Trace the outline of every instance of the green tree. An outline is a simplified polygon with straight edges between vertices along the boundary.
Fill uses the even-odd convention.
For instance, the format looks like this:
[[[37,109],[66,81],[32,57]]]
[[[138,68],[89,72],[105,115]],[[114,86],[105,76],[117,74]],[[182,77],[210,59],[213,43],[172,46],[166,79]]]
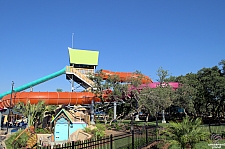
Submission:
[[[94,85],[91,89],[91,92],[93,92],[97,98],[101,99],[102,103],[106,102],[105,101],[104,95],[107,93],[105,92],[110,90],[110,85],[108,84],[109,83],[104,81],[102,76],[104,76],[104,72],[103,74],[102,70],[100,70],[98,71],[94,74],[90,74],[89,77],[94,83]]]
[[[225,76],[225,60],[224,59],[219,62],[219,66],[222,66],[221,71],[222,75]]]
[[[180,83],[180,87],[176,90],[177,96],[177,98],[175,102],[173,103],[176,105],[187,110],[187,113],[193,113],[199,115],[204,111],[205,107],[204,104],[205,106],[204,94],[202,88],[202,84],[199,80],[199,78],[197,74],[191,73],[189,73],[184,76],[178,76],[176,81]]]
[[[60,88],[57,88],[56,90],[57,92],[61,92],[64,91]]]
[[[186,116],[183,120],[182,122],[170,122],[170,126],[169,124],[164,131],[165,135],[169,136],[171,140],[168,141],[173,144],[178,144],[181,148],[182,149],[186,148],[186,146],[191,146],[189,147],[194,148],[196,143],[206,140],[209,138],[209,132],[203,131],[200,126],[202,122],[200,118],[194,119],[189,118],[191,117]]]
[[[196,92],[197,92],[196,88],[193,87],[192,84],[188,84],[190,83],[188,79],[187,80],[188,76],[188,75],[192,75],[190,74],[187,74],[187,76],[183,76],[177,77],[177,80],[175,81],[179,82],[179,88],[177,88],[175,92],[176,94],[176,98],[173,104],[174,105],[179,106],[179,107],[184,109],[185,114],[190,113],[195,113],[194,106],[194,100],[196,97]]]
[[[35,125],[38,121],[42,120],[44,112],[45,112],[45,106],[44,101],[40,101],[36,104],[31,104],[30,101],[26,101],[28,102],[25,104],[21,102],[20,102],[14,106],[14,110],[21,113],[26,117],[28,118],[28,126],[35,126]]]
[[[95,75],[91,75],[89,76],[92,81],[95,82],[94,86],[93,86],[91,91],[95,94],[95,96],[101,100],[101,104],[96,106],[96,108],[101,107],[105,113],[108,113],[110,109],[111,103],[115,101],[117,102],[121,102],[124,95],[127,89],[127,85],[121,83],[119,76],[115,75],[108,75],[106,80],[103,79],[103,76],[107,75],[105,74],[100,70],[101,71],[97,71]],[[105,120],[106,122],[106,119]]]
[[[169,71],[168,70],[164,70],[161,66],[157,71],[157,75],[159,78],[157,79],[158,83],[159,81],[161,85],[163,83],[167,80],[166,79],[169,75]]]
[[[163,70],[163,68],[161,67],[157,70],[157,74],[159,78],[158,81],[159,81],[159,85],[155,88],[150,88],[148,87],[140,91],[139,98],[139,100],[140,104],[144,105],[152,114],[156,116],[156,120],[157,118],[157,113],[162,110],[163,116],[163,122],[165,122],[164,110],[173,104],[173,101],[176,99],[174,91],[169,85],[168,82],[165,82],[167,76],[168,78],[169,74],[168,70]]]
[[[176,81],[180,83],[180,87],[176,90],[177,98],[174,104],[185,109],[189,112],[194,113],[195,111],[196,116],[205,115],[209,115],[210,113],[213,117],[214,118],[222,116],[220,115],[224,116],[225,109],[224,105],[225,101],[225,60],[222,60],[218,65],[222,67],[215,66],[208,68],[204,68],[200,69],[197,73],[189,73],[184,76],[172,77],[168,78],[171,80]]]
[[[104,107],[105,112],[108,112],[111,102],[115,101],[119,103],[119,107],[117,111],[117,115],[127,115],[135,110],[136,110],[137,100],[135,95],[136,91],[129,89],[131,88],[136,87],[141,84],[141,80],[144,76],[138,71],[134,72],[133,75],[131,74],[128,75],[128,79],[127,77],[126,80],[121,80],[120,76],[110,74],[106,77],[105,77],[106,73],[105,75],[100,69],[95,75],[91,75],[90,78],[95,84],[92,89],[92,91],[96,96],[96,97],[101,99],[102,103],[101,107]],[[106,79],[107,80],[103,80],[103,75]],[[106,103],[105,100],[109,104],[104,104]],[[125,116],[120,116],[123,117]]]
[[[154,115],[156,118],[157,119],[158,114],[156,114],[162,110],[164,110],[173,104],[173,100],[176,98],[175,95],[174,91],[170,86],[166,86],[162,87],[163,86],[159,86],[156,88],[144,88],[144,89],[140,91],[139,98],[139,102],[142,106],[143,105],[149,110],[150,114]]]
[[[204,68],[199,71],[197,73],[199,81],[200,81],[202,86],[201,91],[203,95],[205,104],[205,111],[211,111],[213,117],[219,117],[222,111],[224,112],[225,86],[225,78],[218,67],[219,66],[215,66],[211,68]]]

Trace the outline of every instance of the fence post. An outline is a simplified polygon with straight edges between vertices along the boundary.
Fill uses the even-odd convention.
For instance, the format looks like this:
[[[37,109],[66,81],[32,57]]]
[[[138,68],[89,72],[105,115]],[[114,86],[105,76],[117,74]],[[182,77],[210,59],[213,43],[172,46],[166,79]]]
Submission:
[[[110,149],[113,149],[113,137],[111,133],[110,138]]]
[[[132,149],[134,149],[134,130],[132,130]]]
[[[73,140],[72,143],[72,149],[75,149],[75,144]]]
[[[156,141],[158,141],[158,129],[157,125],[155,129],[156,135]]]
[[[145,127],[146,137],[146,146],[148,146],[148,131],[147,127]]]

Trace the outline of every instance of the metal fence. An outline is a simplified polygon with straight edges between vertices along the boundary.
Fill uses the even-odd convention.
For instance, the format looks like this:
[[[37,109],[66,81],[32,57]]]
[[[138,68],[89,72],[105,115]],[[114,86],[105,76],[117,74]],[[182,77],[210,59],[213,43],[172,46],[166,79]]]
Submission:
[[[157,130],[155,126],[143,126],[133,130],[129,133],[118,135],[112,135],[101,138],[95,138],[83,141],[74,141],[56,145],[52,146],[47,146],[37,147],[37,149],[86,149],[84,148],[89,149],[136,149],[144,147],[152,143],[157,140]]]

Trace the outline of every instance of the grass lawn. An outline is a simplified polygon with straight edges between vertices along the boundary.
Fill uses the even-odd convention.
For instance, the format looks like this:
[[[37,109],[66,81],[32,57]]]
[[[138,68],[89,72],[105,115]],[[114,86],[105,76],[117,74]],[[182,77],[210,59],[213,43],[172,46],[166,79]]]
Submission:
[[[225,138],[225,125],[221,125],[219,126],[211,125],[209,128],[209,125],[205,124],[207,125],[201,125],[202,131],[205,131],[210,132],[211,129],[211,133],[220,135],[222,138],[222,135],[223,133]],[[196,144],[195,148],[198,149],[210,149],[214,146],[211,145],[211,146],[208,144],[213,144],[213,140],[212,139],[211,141],[209,136],[209,141],[203,141]],[[147,122],[147,123],[144,121],[133,121],[134,125],[138,125],[142,126],[147,125],[156,125],[156,122],[155,121],[151,122]],[[165,127],[171,124],[167,123],[161,123],[161,122],[159,119],[158,125],[162,127]],[[172,145],[171,144],[170,149],[177,149],[179,148],[178,145]],[[219,140],[218,142],[219,144],[223,144],[225,145],[225,140]],[[122,122],[125,124],[130,124],[130,120],[126,120]],[[162,136],[159,136],[159,139],[163,139],[164,140],[169,139]],[[225,146],[220,147],[225,149]]]
[[[211,145],[214,144],[211,140],[210,141],[206,142],[208,141],[203,141],[196,144],[195,149],[212,149],[213,146]],[[172,145],[168,148],[171,149],[179,149],[179,146],[177,145]],[[218,141],[218,144],[224,144],[225,142],[225,140],[222,140]],[[224,149],[225,147],[225,146],[221,146],[221,149]]]
[[[133,124],[136,125],[144,126],[145,124],[148,125],[156,125],[156,121],[149,122],[141,121],[134,121]],[[164,127],[162,126],[166,126],[170,124],[168,123],[161,123],[160,119],[158,122],[158,125]],[[125,120],[121,123],[128,124],[130,124],[131,121],[129,120]]]
[[[209,130],[209,125],[201,125],[201,126],[204,131],[208,131],[208,133],[211,128],[211,133],[213,133],[220,134],[225,133],[225,125],[216,126],[212,125],[211,125]],[[136,125],[144,126],[145,124],[148,125],[156,125],[156,121],[149,122],[141,121],[134,121],[133,124]],[[165,127],[169,125],[169,123],[161,123],[160,119],[158,122],[159,127],[160,126],[163,127]],[[124,120],[122,123],[126,124],[130,124],[130,120]]]
[[[207,125],[203,125],[201,126],[204,131],[206,131],[210,132],[210,130],[211,128],[211,133],[220,134],[224,133],[225,131],[225,125],[215,126],[210,126],[210,128],[209,130],[209,126]]]

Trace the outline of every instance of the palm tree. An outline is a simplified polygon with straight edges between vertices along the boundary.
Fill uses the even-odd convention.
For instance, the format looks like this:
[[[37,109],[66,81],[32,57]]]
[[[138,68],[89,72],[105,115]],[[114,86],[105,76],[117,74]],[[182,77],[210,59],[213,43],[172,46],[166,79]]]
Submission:
[[[170,122],[170,123],[166,128],[164,132],[165,132],[165,134],[171,138],[171,141],[168,141],[172,144],[177,144],[183,149],[186,147],[194,148],[192,147],[194,147],[196,143],[209,139],[209,132],[206,132],[202,130],[200,126],[202,122],[200,118],[194,119],[192,119],[187,116],[182,120],[184,121],[180,122]]]
[[[40,101],[36,104],[31,104],[30,101],[26,101],[28,102],[25,104],[21,102],[19,102],[19,103],[15,105],[14,110],[21,113],[26,117],[28,118],[28,127],[31,126],[35,126],[36,123],[41,120],[43,115],[45,111],[45,106],[44,101]]]

